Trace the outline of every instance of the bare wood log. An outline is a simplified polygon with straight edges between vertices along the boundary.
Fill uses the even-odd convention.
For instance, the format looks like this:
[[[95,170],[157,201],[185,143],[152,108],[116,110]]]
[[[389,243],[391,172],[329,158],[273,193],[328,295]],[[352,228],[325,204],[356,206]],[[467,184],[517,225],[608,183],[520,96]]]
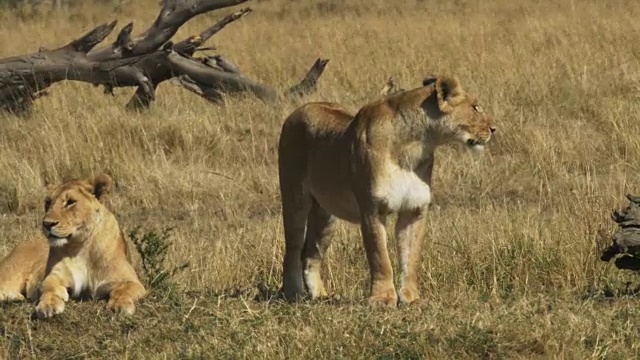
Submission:
[[[52,50],[41,49],[38,53],[4,59],[0,59],[0,108],[15,112],[30,109],[34,100],[46,94],[43,90],[55,82],[63,80],[75,80],[105,86],[105,93],[113,94],[113,87],[137,86],[136,92],[127,105],[128,108],[138,109],[148,107],[155,98],[155,90],[160,83],[178,75],[180,84],[215,103],[221,103],[223,94],[247,92],[266,102],[271,102],[283,96],[302,96],[316,90],[318,80],[325,68],[328,60],[319,58],[302,81],[281,94],[270,86],[248,78],[232,63],[220,56],[197,58],[192,57],[209,38],[229,24],[249,14],[252,10],[247,8],[234,12],[200,33],[175,44],[169,41],[183,24],[193,17],[206,12],[243,3],[249,0],[164,0],[159,14],[153,24],[140,35],[133,38],[133,23],[129,23],[121,29],[115,41],[108,46],[96,49],[96,45],[103,41],[115,28],[116,22],[99,26],[91,32],[61,48]]]
[[[14,112],[23,112],[29,110],[33,101],[39,97],[42,91],[55,82],[65,80],[74,80],[87,82],[97,85],[105,85],[105,92],[112,93],[113,87],[126,86],[138,86],[137,98],[149,103],[154,99],[157,84],[152,81],[149,75],[159,72],[158,63],[169,69],[169,63],[166,59],[166,51],[159,50],[177,31],[186,22],[193,17],[206,12],[243,3],[248,0],[163,0],[162,8],[154,23],[137,38],[132,38],[133,24],[128,24],[120,31],[116,41],[109,46],[95,50],[96,45],[103,41],[114,29],[116,22],[99,26],[89,33],[61,48],[49,51],[42,48],[38,53],[4,59],[0,59],[0,108]],[[214,27],[203,34],[209,37],[218,30]],[[249,12],[245,11],[236,16],[240,17]],[[149,56],[146,62],[138,62]]]
[[[0,105],[4,110],[12,112],[23,112],[30,108],[32,101],[40,97],[40,93],[53,83],[63,80],[74,80],[87,82],[95,84],[106,83],[113,81],[113,71],[119,67],[134,64],[145,56],[136,56],[120,59],[115,59],[99,62],[88,59],[87,53],[111,33],[117,23],[115,21],[111,23],[100,25],[83,36],[62,47],[52,50],[46,50],[42,49],[37,53],[0,59]]]

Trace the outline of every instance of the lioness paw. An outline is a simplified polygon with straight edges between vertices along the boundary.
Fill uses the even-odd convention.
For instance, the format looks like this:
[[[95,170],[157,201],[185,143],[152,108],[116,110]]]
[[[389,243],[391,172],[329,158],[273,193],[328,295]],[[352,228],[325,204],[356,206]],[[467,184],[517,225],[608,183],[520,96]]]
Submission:
[[[379,294],[373,295],[368,298],[368,302],[370,306],[377,307],[393,307],[393,308],[397,307],[397,300],[398,300],[396,292],[392,290]]]
[[[404,304],[411,304],[419,302],[420,298],[420,294],[419,293],[416,289],[408,288],[401,288],[399,292],[399,301]]]
[[[24,301],[25,297],[21,294],[17,292],[7,291],[0,291],[0,302],[9,302]]]
[[[55,315],[63,312],[65,305],[63,300],[57,297],[53,296],[41,300],[36,307],[34,313],[36,317],[40,319],[49,318]]]
[[[107,307],[116,313],[120,314],[129,315],[133,315],[135,311],[135,306],[132,300],[128,297],[122,296],[117,297],[112,297],[109,301]]]

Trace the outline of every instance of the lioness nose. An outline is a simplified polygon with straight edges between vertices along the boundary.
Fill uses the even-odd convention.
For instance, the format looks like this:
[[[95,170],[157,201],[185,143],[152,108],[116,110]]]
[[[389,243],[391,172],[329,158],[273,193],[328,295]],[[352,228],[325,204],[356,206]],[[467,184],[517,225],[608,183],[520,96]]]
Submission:
[[[56,221],[52,221],[44,220],[43,223],[43,227],[48,230],[50,230],[59,223]]]
[[[490,131],[492,134],[495,133],[496,129],[495,127],[490,127]]]

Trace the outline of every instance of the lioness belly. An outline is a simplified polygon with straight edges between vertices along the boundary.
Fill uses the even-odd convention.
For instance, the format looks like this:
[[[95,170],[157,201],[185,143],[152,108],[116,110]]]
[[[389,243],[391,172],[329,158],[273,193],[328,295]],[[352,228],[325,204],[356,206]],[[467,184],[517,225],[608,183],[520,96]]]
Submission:
[[[324,210],[340,219],[354,223],[360,223],[360,214],[359,207],[351,187],[350,160],[348,156],[348,151],[343,147],[333,144],[326,144],[323,146],[319,146],[310,157],[309,163],[310,165],[307,179],[310,191],[313,197]]]
[[[317,187],[313,187],[311,192],[313,197],[324,210],[333,215],[343,220],[354,223],[360,223],[360,212],[355,198],[351,191],[343,191],[337,192],[325,189],[321,186]]]

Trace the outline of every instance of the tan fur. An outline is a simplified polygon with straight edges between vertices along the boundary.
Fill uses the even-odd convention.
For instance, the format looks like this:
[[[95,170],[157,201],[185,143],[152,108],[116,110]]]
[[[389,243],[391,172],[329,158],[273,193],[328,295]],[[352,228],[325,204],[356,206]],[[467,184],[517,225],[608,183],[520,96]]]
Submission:
[[[335,222],[338,218],[360,224],[370,270],[370,304],[395,306],[397,302],[410,303],[419,299],[417,279],[425,221],[425,213],[431,198],[430,187],[436,146],[458,141],[479,150],[488,142],[494,129],[473,96],[464,91],[456,79],[447,77],[426,78],[422,87],[395,93],[366,105],[354,116],[336,103],[309,103],[295,110],[284,122],[279,143],[279,171],[286,247],[283,265],[283,289],[285,297],[292,299],[303,295],[303,283],[312,298],[327,296],[320,274],[320,266],[330,243]],[[393,281],[393,273],[387,250],[385,219],[392,213],[399,214],[395,230],[398,247],[398,261],[402,272],[400,289],[397,295]],[[391,85],[381,91],[389,94]]]
[[[66,301],[70,298],[81,298],[108,299],[108,307],[117,312],[133,314],[135,310],[135,302],[146,294],[146,290],[139,280],[130,262],[127,244],[115,216],[101,201],[110,191],[112,180],[108,175],[100,174],[94,178],[67,181],[57,186],[48,186],[48,194],[45,200],[45,214],[42,222],[43,232],[48,241],[39,239],[19,244],[0,264],[0,301],[23,300],[25,296],[38,301],[35,311],[37,317],[46,318],[63,312]]]

